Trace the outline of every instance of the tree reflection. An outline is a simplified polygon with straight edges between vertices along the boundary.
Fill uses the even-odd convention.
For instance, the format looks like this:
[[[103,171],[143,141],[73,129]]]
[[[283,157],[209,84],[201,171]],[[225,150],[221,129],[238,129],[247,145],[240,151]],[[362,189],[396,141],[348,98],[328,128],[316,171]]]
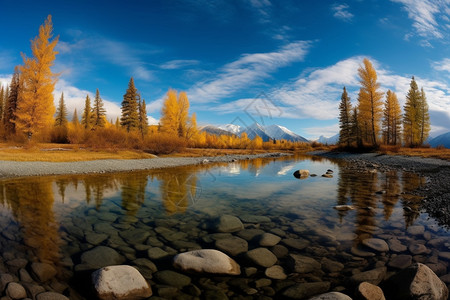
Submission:
[[[144,174],[139,173],[137,174],[132,174],[122,177],[120,181],[121,185],[121,189],[122,207],[126,211],[128,215],[135,215],[144,202],[145,200],[145,194],[148,181],[148,176]]]

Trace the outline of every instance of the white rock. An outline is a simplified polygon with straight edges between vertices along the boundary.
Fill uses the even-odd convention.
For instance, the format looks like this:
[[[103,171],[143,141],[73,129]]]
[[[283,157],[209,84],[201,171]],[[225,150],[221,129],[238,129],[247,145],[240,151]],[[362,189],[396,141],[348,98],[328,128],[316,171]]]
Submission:
[[[220,251],[213,249],[203,249],[201,250],[196,250],[178,254],[174,258],[173,262],[174,266],[184,271],[193,271],[201,273],[223,274],[236,275],[240,275],[240,266],[231,258],[224,253]]]
[[[99,298],[102,299],[144,299],[150,297],[152,294],[152,290],[142,275],[133,267],[126,265],[118,265],[114,266],[103,267],[92,274],[92,281]]]

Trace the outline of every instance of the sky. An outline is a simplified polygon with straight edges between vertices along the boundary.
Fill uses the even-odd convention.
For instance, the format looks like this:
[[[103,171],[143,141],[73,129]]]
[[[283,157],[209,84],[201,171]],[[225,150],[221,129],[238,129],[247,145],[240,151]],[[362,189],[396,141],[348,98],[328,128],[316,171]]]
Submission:
[[[357,71],[365,57],[375,66],[382,93],[389,89],[396,92],[402,107],[413,75],[425,92],[429,106],[432,127],[431,137],[450,131],[450,0],[357,0],[351,1],[277,0],[190,0],[68,1],[0,0],[0,82],[5,85],[9,82],[15,66],[23,63],[21,53],[31,57],[30,43],[49,14],[52,16],[55,37],[59,35],[54,71],[61,73],[54,92],[56,104],[62,92],[70,114],[76,108],[80,116],[86,95],[94,96],[97,88],[104,102],[109,119],[114,120],[120,115],[120,106],[130,78],[134,78],[137,89],[146,101],[149,119],[153,124],[158,122],[163,101],[168,90],[186,91],[191,105],[190,112],[196,112],[199,125],[214,125],[233,124],[246,127],[257,121],[261,125],[279,124],[309,139],[333,135],[339,132],[338,107],[343,87],[347,88],[353,104],[356,104],[359,81]]]

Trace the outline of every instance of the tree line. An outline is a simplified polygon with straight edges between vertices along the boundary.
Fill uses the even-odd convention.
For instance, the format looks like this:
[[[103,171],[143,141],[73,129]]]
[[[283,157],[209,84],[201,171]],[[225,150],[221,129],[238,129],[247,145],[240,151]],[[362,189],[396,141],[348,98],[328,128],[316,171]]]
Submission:
[[[358,148],[369,147],[376,147],[381,144],[390,145],[403,145],[411,147],[415,147],[422,146],[428,138],[430,127],[430,118],[426,96],[423,88],[419,88],[413,76],[410,83],[410,88],[406,96],[406,101],[402,111],[396,93],[390,90],[384,93],[380,90],[380,85],[377,81],[377,74],[372,64],[368,59],[363,59],[363,65],[359,67],[358,72],[361,88],[360,86],[356,105],[352,104],[347,92],[346,87],[344,87],[339,106],[339,145],[346,147],[354,147]],[[385,99],[383,103],[383,96]]]

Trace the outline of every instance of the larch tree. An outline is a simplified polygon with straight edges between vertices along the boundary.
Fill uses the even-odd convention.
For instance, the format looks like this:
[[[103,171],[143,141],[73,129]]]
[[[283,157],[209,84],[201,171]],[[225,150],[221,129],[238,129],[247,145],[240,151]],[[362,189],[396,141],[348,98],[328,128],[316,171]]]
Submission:
[[[161,131],[169,134],[174,136],[178,136],[179,123],[178,114],[179,111],[177,97],[177,92],[171,88],[167,93],[166,97],[163,104],[161,113],[160,124]]]
[[[57,75],[51,71],[57,53],[54,49],[58,42],[58,37],[53,39],[53,27],[50,14],[44,24],[39,27],[39,35],[33,40],[31,45],[33,57],[29,58],[22,54],[24,65],[20,67],[22,86],[20,96],[20,100],[17,106],[15,123],[18,130],[24,132],[30,140],[32,135],[52,122],[55,111],[53,92],[57,79]]]
[[[134,81],[132,77],[129,82],[128,87],[125,94],[124,94],[122,103],[121,112],[122,112],[120,122],[121,126],[129,132],[133,130],[137,130],[139,126],[139,110],[138,112],[139,99],[140,97],[134,83]]]
[[[77,109],[74,109],[72,120],[72,125],[77,128],[80,124],[80,122],[78,116]]]
[[[5,133],[9,135],[15,134],[16,130],[16,123],[15,125],[17,107],[19,100],[19,95],[22,87],[18,67],[16,67],[9,86],[9,91],[4,108],[4,120],[3,118],[4,123]]]
[[[366,57],[363,61],[364,66],[361,66],[358,70],[358,75],[359,73],[361,88],[358,97],[358,108],[359,118],[366,122],[365,130],[367,130],[366,134],[367,142],[376,146],[377,142],[380,124],[379,124],[382,117],[382,93],[379,91],[380,85],[377,81],[377,74],[371,62]]]
[[[82,116],[81,123],[84,129],[90,129],[91,125],[91,119],[92,112],[91,103],[89,95],[87,95],[85,101],[85,105]]]
[[[197,124],[197,120],[196,113],[193,113],[189,120],[186,133],[186,139],[189,140],[196,139],[196,138],[198,134]]]
[[[353,107],[352,113],[351,116],[351,134],[352,138],[356,141],[357,147],[362,147],[362,137],[361,132],[360,121],[358,118],[358,111],[357,107]]]
[[[0,88],[0,124],[3,124],[3,115],[5,99],[5,89],[3,85],[1,85]]]
[[[57,127],[67,127],[68,123],[67,116],[68,115],[66,106],[64,100],[64,94],[62,93],[60,98],[58,106],[56,111],[55,120],[55,124],[53,124]]]
[[[94,104],[92,109],[92,113],[91,117],[92,121],[92,128],[94,129],[98,127],[105,127],[106,123],[106,112],[103,106],[105,106],[104,105],[99,93],[99,92],[98,88],[96,91],[96,95],[94,100]]]
[[[428,110],[428,105],[425,93],[422,87],[421,89],[421,93],[419,107],[419,123],[420,137],[419,141],[420,145],[423,145],[427,139],[430,131],[430,118]]]
[[[179,93],[177,103],[178,101],[178,136],[181,137],[186,138],[186,134],[187,130],[189,115],[189,101],[187,95],[187,93],[183,91]]]
[[[409,146],[418,146],[420,137],[420,113],[421,99],[422,95],[415,80],[414,76],[413,76],[410,84],[410,88],[407,94],[404,109],[403,125],[404,139],[405,144]]]
[[[143,101],[139,101],[138,107],[139,113],[139,124],[138,128],[143,138],[148,132],[148,119],[147,115],[145,99],[141,100]]]
[[[344,86],[339,107],[339,112],[340,110],[339,117],[340,126],[339,139],[339,144],[344,144],[348,147],[350,146],[352,141],[351,126],[351,120],[352,106],[350,101],[350,97],[348,95],[345,87]]]
[[[383,114],[382,129],[384,141],[385,144],[396,145],[401,142],[400,135],[402,118],[402,114],[399,102],[395,93],[390,90],[388,90],[386,94],[386,99],[384,105]]]

